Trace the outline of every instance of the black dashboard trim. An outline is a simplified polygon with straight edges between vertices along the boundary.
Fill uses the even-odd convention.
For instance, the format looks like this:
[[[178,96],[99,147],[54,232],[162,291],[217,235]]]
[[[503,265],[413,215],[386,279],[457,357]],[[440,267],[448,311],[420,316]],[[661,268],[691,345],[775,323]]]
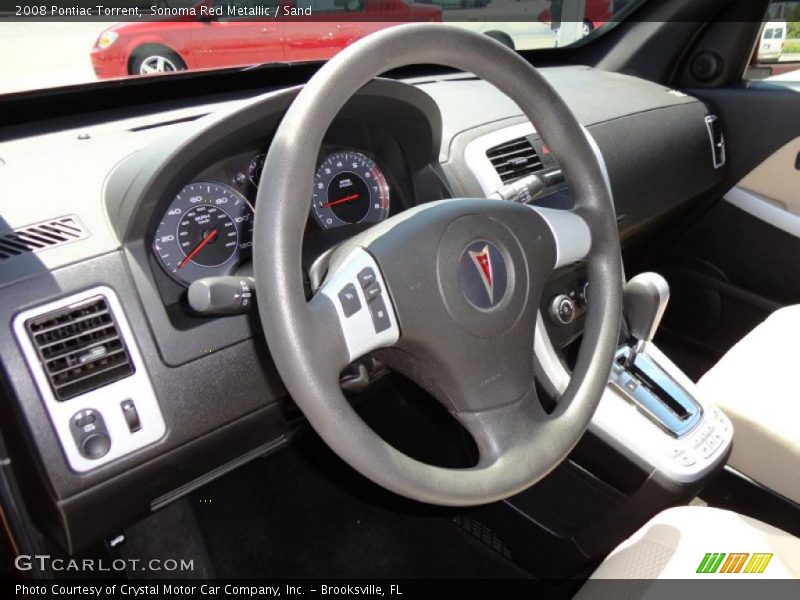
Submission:
[[[0,314],[10,320],[16,311],[97,284],[111,285],[121,297],[148,367],[170,431],[160,443],[81,477],[68,469],[15,343],[3,333],[0,355],[14,419],[5,427],[21,434],[28,450],[14,446],[15,465],[37,463],[27,473],[43,490],[31,504],[42,508],[36,523],[72,551],[108,535],[150,511],[152,502],[289,431],[302,416],[293,412],[254,319],[244,316],[208,320],[176,334],[162,299],[154,287],[148,235],[170,197],[189,178],[229,150],[238,151],[249,140],[263,144],[298,88],[290,88],[247,100],[237,97],[227,106],[193,108],[195,118],[132,134],[129,125],[111,121],[71,155],[73,163],[93,165],[70,193],[91,201],[80,206],[92,219],[93,243],[81,242],[38,256],[39,261],[21,276],[10,272],[0,282],[7,299]],[[623,223],[623,236],[648,231],[652,219],[703,195],[724,177],[711,166],[703,117],[707,111],[704,103],[650,82],[575,67],[552,74],[556,87],[597,140],[606,159],[616,200],[629,217]],[[480,104],[496,102],[490,90],[475,91],[480,82],[464,75],[415,83],[377,81],[362,89],[361,99],[390,98],[386,110],[412,110],[421,121],[417,129],[407,127],[407,120],[396,119],[404,135],[417,139],[408,157],[415,197],[424,198],[419,190],[436,188],[442,194],[474,195],[477,183],[457,156],[462,143],[481,133],[520,121],[512,105],[496,105],[488,125]],[[84,528],[87,520],[111,501],[119,508],[92,528]],[[101,210],[100,183],[108,168],[126,154],[104,186],[107,211]],[[196,141],[222,141],[213,154],[191,152]],[[591,102],[574,96],[582,94],[578,79],[596,81]],[[162,104],[154,104],[151,122],[168,121]],[[628,115],[625,98],[629,93],[643,109]],[[470,111],[461,110],[473,91],[479,100]],[[439,165],[439,149],[448,147],[452,158]],[[632,173],[645,181],[640,185],[625,181]],[[28,208],[22,207],[8,219],[25,217]],[[24,163],[8,174],[23,174]],[[43,203],[39,210],[52,210],[51,204]],[[609,85],[624,77],[624,86]],[[34,143],[53,143],[48,137]]]

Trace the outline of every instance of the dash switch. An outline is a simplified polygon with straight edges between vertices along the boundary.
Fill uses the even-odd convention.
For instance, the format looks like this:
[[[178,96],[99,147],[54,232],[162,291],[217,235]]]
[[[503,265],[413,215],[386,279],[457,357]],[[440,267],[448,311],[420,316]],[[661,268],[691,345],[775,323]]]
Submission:
[[[142,429],[140,418],[137,410],[132,400],[128,399],[121,402],[121,408],[127,425],[131,433],[137,432]]]

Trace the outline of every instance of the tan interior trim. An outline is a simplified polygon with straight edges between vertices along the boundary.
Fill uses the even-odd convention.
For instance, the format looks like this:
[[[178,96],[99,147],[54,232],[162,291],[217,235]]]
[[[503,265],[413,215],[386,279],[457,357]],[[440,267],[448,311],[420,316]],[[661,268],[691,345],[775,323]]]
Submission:
[[[800,150],[800,136],[779,149],[765,160],[741,181],[737,186],[758,194],[766,199],[795,214],[800,214],[800,171],[794,167]]]

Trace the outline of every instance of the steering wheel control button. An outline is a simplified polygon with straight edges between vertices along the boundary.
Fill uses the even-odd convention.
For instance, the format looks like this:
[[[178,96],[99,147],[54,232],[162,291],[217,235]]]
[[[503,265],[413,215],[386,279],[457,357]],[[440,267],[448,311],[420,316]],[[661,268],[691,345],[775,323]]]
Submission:
[[[128,399],[121,402],[121,408],[127,425],[131,433],[135,433],[141,430],[142,426],[138,412],[132,400]]]
[[[487,310],[496,306],[503,300],[508,284],[508,273],[504,258],[500,250],[493,244],[487,241],[476,241],[467,246],[461,256],[459,267],[459,280],[462,291],[469,302],[477,308]]]
[[[576,309],[574,301],[567,295],[562,294],[553,298],[550,303],[549,312],[552,321],[559,325],[567,325],[574,321]]]
[[[382,273],[372,255],[362,248],[354,248],[340,261],[336,261],[337,267],[329,270],[325,280],[317,295],[311,302],[317,302],[319,296],[324,296],[333,306],[347,348],[348,362],[352,362],[375,349],[391,346],[399,339],[399,329],[393,301]],[[368,310],[361,309],[365,305]]]
[[[80,448],[83,455],[90,459],[97,459],[107,454],[110,448],[110,438],[105,434],[99,433],[95,433],[88,436],[83,440]]]
[[[381,296],[382,290],[379,283],[375,282],[369,286],[364,289],[364,293],[367,301],[369,303],[374,300]]]
[[[370,267],[366,267],[359,272],[357,276],[359,283],[364,290],[376,282],[376,275],[374,270]]]
[[[391,322],[383,297],[379,295],[368,304],[376,334],[388,330],[391,326]]]
[[[339,291],[338,295],[345,318],[349,318],[361,309],[361,302],[354,284],[348,283]]]
[[[92,460],[100,458],[109,452],[111,441],[104,420],[100,412],[94,409],[88,408],[75,413],[70,420],[70,430],[76,445],[82,456]]]

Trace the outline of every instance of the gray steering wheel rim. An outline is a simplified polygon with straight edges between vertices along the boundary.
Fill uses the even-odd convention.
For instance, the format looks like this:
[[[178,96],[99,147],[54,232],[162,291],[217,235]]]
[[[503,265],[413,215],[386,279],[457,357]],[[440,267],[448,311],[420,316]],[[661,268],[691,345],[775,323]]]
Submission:
[[[326,63],[302,89],[286,113],[269,148],[262,179],[271,183],[258,189],[254,233],[254,266],[260,315],[271,355],[288,391],[317,432],[340,457],[371,480],[402,495],[428,503],[455,506],[482,504],[511,496],[539,480],[562,461],[584,433],[605,388],[619,333],[622,292],[622,277],[618,235],[611,194],[596,147],[561,98],[537,70],[510,49],[486,37],[454,27],[431,24],[413,24],[389,28],[355,43]],[[306,302],[303,289],[301,255],[303,233],[310,205],[310,186],[324,134],[345,103],[363,85],[388,70],[412,64],[437,64],[471,72],[497,87],[515,101],[558,157],[576,198],[576,211],[588,224],[593,240],[587,259],[587,274],[593,293],[585,324],[584,339],[572,379],[551,419],[520,452],[502,456],[492,463],[469,469],[447,469],[421,463],[396,450],[370,429],[351,407],[338,387],[338,366],[324,354],[342,334],[319,314],[320,304]]]

